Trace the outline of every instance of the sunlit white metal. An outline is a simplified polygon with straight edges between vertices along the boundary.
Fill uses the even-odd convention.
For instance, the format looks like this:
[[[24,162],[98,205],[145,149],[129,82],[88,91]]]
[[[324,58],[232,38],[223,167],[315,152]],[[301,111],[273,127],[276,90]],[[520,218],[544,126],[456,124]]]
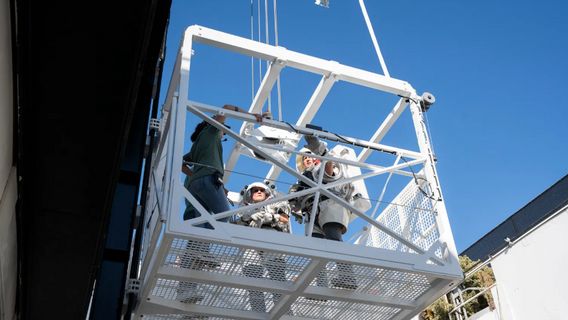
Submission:
[[[333,85],[336,81],[336,76],[332,74],[323,76],[299,118],[295,125],[300,126],[304,126],[311,121],[319,109],[325,98],[331,89]],[[272,166],[268,173],[266,177],[267,179],[272,180],[276,179],[279,175],[281,171],[277,166]]]
[[[249,109],[249,113],[259,113],[261,110],[271,92],[273,86],[277,79],[280,72],[285,65],[284,61],[280,59],[275,59],[273,63],[270,64],[268,69],[257,93]],[[227,172],[224,177],[226,182],[230,176],[230,173],[236,164],[239,154],[240,145],[236,143],[226,164]],[[245,124],[244,122],[240,129],[240,134],[243,134],[245,128]]]
[[[207,317],[217,319],[408,319],[449,289],[461,275],[430,146],[418,103],[420,98],[408,83],[339,64],[197,26],[188,28],[176,64],[163,112],[159,147],[153,155],[153,167],[148,197],[142,257],[140,301],[134,313],[147,319],[181,319],[185,317]],[[275,157],[273,151],[304,155],[292,145],[267,145],[256,139],[248,139],[242,134],[246,124],[255,121],[253,116],[188,100],[189,73],[193,40],[273,62],[248,110],[259,112],[279,73],[285,66],[320,74],[322,79],[293,129],[287,123],[266,119],[262,125],[299,134],[316,135],[322,139],[358,145],[364,148],[357,161],[330,156],[315,156],[324,162],[333,161],[359,168],[362,172],[331,183],[309,180],[288,164],[288,159]],[[276,168],[307,184],[309,188],[293,194],[283,194],[262,203],[232,210],[212,216],[183,186],[179,175],[185,138],[185,122],[188,111],[221,130],[224,126],[203,112],[217,113],[243,121],[240,132],[226,131],[227,135],[271,163]],[[217,221],[243,211],[309,194],[322,194],[369,223],[365,233],[356,241],[358,245],[245,227]],[[347,136],[339,138],[332,134],[304,127],[313,118],[335,81],[344,81],[403,96],[369,142]],[[384,174],[410,177],[408,184],[384,209],[377,220],[330,191],[334,187]],[[379,144],[382,138],[401,114],[409,101],[420,151]],[[328,286],[320,287],[316,278],[341,279],[346,276],[340,265],[350,265],[358,287],[349,289]],[[365,163],[369,153],[366,149],[396,155],[397,160],[389,165]],[[183,222],[180,216],[187,199],[202,216]],[[250,292],[263,292],[266,312],[253,308]],[[243,271],[249,265],[258,266],[263,272],[251,276]],[[227,164],[235,165],[240,152],[234,152]],[[271,277],[271,270],[279,270],[285,279]],[[209,223],[214,230],[198,227],[205,222]],[[421,172],[414,172],[412,166],[422,167]],[[305,233],[311,234],[311,223]]]

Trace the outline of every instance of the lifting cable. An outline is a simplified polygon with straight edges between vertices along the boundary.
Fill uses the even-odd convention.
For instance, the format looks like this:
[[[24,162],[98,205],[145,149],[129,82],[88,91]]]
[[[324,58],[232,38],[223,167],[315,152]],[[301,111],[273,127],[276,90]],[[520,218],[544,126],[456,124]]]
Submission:
[[[264,0],[264,11],[265,33],[265,43],[270,44],[268,5],[268,0]],[[277,8],[277,0],[273,0],[274,35],[275,46],[279,46],[278,39],[278,31]],[[282,121],[282,103],[280,79],[280,75],[278,75],[276,84],[277,86],[278,119]],[[257,0],[257,30],[258,34],[257,41],[262,43],[261,16],[261,0]],[[254,32],[254,0],[250,0],[250,39],[255,41]],[[251,56],[251,101],[254,100],[255,94],[254,58]],[[258,65],[259,83],[262,81],[262,61],[259,57]],[[272,95],[268,94],[267,111],[272,113],[271,106]],[[270,61],[266,61],[267,66],[267,70],[272,62]]]
[[[383,57],[380,50],[379,45],[377,40],[370,20],[364,3],[364,0],[359,0],[359,4],[370,35],[372,41],[382,69],[385,76],[389,78],[390,78],[390,75],[387,68]]]
[[[253,101],[254,100],[255,92],[254,61],[254,57],[252,56],[250,57],[251,65],[251,101]],[[255,0],[250,0],[250,39],[254,41],[254,26],[253,1]]]
[[[265,43],[269,45],[269,31],[268,10],[268,0],[264,0],[264,10],[265,16],[264,20],[265,24]],[[268,99],[267,110],[270,114],[271,112],[271,91],[268,96]],[[266,61],[267,69],[267,73],[271,62],[270,61]],[[259,42],[261,42],[260,37],[260,32],[259,35]],[[259,16],[259,20],[260,22],[260,18]]]
[[[274,28],[274,34],[275,46],[277,47],[279,46],[278,39],[278,30],[277,9],[277,0],[273,0],[273,6]],[[277,78],[277,96],[278,102],[278,120],[282,122],[282,103],[281,96],[280,77],[280,73]]]
[[[434,144],[432,136],[430,129],[428,117],[426,112],[423,112],[424,117],[425,121],[426,127],[427,132],[430,143],[431,152],[435,155],[434,146]]]
[[[261,28],[260,15],[261,17],[260,10],[260,0],[257,0],[257,17],[258,37],[258,42],[261,42]],[[262,62],[260,58],[258,59],[259,73],[259,88],[262,81]]]

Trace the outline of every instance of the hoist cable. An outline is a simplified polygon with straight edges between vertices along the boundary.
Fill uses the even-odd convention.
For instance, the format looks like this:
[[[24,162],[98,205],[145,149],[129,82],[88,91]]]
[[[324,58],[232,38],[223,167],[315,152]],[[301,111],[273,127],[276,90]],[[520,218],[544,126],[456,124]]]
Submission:
[[[268,0],[264,0],[265,26],[265,40],[266,44],[269,44],[269,29],[268,10]],[[268,100],[267,109],[268,112],[271,112],[271,91],[268,96]],[[266,61],[267,69],[267,73],[271,62],[270,61]],[[259,41],[260,43],[260,39],[259,37]]]
[[[251,101],[255,100],[254,99],[255,93],[255,85],[254,80],[255,82],[254,71],[254,57],[252,56],[250,57],[251,65]],[[255,0],[250,0],[250,39],[254,41],[254,13],[253,8],[254,6],[253,1]]]
[[[277,0],[273,0],[273,5],[274,27],[274,34],[275,46],[277,47],[279,46],[278,37],[278,28],[277,7]],[[281,94],[280,79],[280,75],[278,75],[277,80],[277,96],[278,102],[278,120],[282,122],[282,103]]]
[[[372,41],[382,69],[385,76],[389,78],[390,78],[390,75],[386,66],[384,59],[380,50],[379,45],[377,40],[370,20],[363,0],[359,0],[360,7],[362,11],[370,36]]]
[[[260,19],[261,15],[260,10],[260,4],[261,6],[260,0],[257,0],[257,16],[258,36],[258,42],[261,42],[261,24]],[[259,90],[260,88],[260,84],[262,81],[262,62],[260,58],[258,59],[259,73]]]
[[[424,114],[426,126],[428,136],[430,144],[431,150],[432,153],[435,154],[434,149],[434,144],[432,136],[430,129],[429,122],[426,112],[422,113]]]

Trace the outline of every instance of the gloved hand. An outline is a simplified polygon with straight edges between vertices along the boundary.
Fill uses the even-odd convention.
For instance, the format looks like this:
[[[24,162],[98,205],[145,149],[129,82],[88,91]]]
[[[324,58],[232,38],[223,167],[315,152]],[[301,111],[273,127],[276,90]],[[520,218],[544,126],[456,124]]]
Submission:
[[[274,214],[284,214],[289,215],[291,210],[290,205],[288,201],[280,201],[282,202],[277,202],[266,206],[266,211],[270,212]]]
[[[321,156],[325,155],[326,151],[327,144],[325,142],[321,142],[317,137],[310,135],[305,135],[304,138],[306,142],[308,143],[304,146],[313,152],[313,153]]]
[[[263,224],[271,222],[272,218],[271,214],[267,212],[260,211],[250,215],[251,220],[249,224],[251,227],[255,227],[260,228]]]

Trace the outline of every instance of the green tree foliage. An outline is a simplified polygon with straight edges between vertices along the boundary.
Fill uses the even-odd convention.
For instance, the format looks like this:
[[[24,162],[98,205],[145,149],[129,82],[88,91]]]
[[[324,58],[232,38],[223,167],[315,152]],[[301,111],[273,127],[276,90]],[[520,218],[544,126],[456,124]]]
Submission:
[[[445,295],[436,301],[420,314],[420,319],[425,320],[450,320],[449,313],[454,307],[453,305],[449,303],[447,297]],[[470,288],[486,288],[490,286],[495,282],[495,278],[491,268],[486,265],[463,282],[459,287],[463,290]],[[494,306],[493,299],[489,291],[474,299],[465,306],[466,311],[468,315],[472,315],[484,309],[489,305],[493,310]],[[473,261],[466,256],[460,256],[459,259],[460,265],[464,273],[466,273],[477,265],[480,261]],[[465,302],[479,292],[478,290],[468,290],[463,292],[463,298]]]
[[[445,320],[449,319],[449,311],[452,311],[453,305],[448,302],[446,296],[444,296],[437,300],[425,310],[420,314],[420,319],[429,320]]]

